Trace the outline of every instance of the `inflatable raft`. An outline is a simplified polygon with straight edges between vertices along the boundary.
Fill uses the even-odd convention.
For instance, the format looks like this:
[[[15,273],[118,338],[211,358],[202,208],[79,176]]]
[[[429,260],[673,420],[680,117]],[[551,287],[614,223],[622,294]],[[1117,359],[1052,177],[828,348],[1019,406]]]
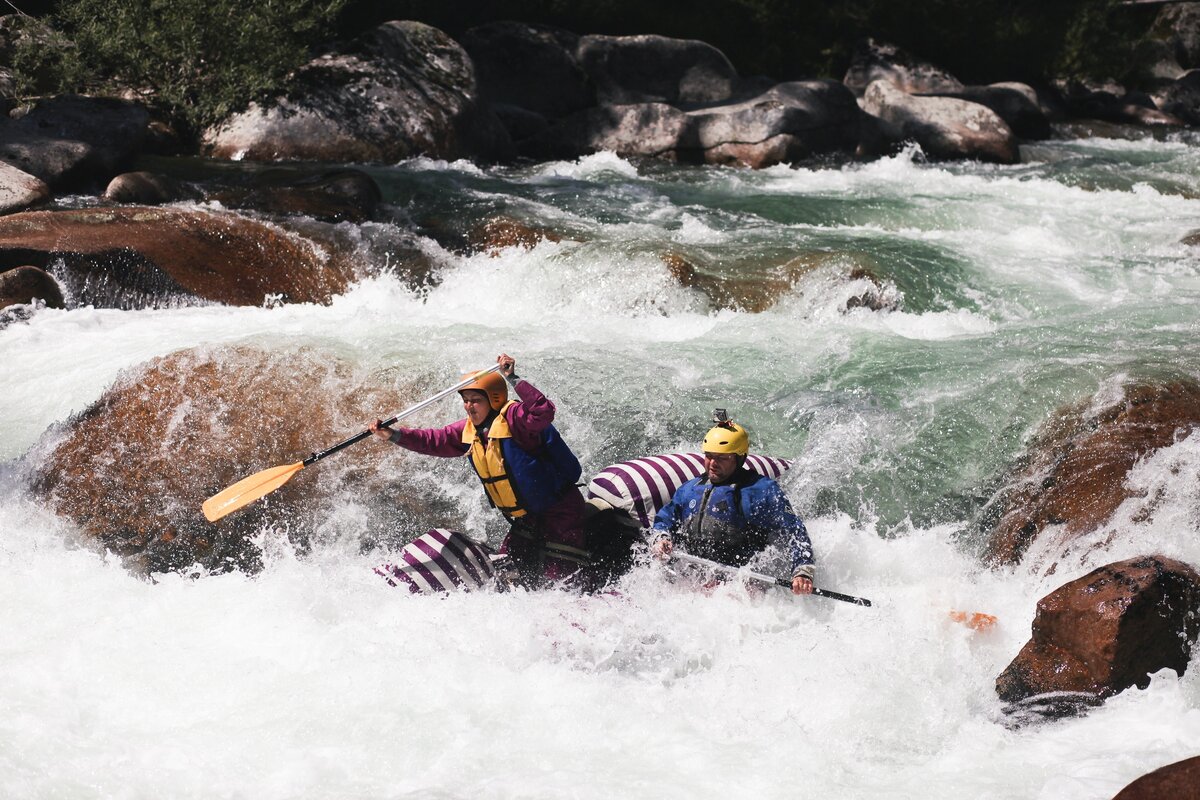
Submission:
[[[677,453],[643,457],[611,465],[601,470],[583,487],[587,508],[586,523],[589,547],[593,552],[593,565],[588,568],[590,584],[599,585],[627,570],[632,560],[631,548],[644,530],[650,528],[657,513],[684,483],[702,474],[704,467],[703,455],[698,453]],[[405,587],[412,593],[446,592],[481,588],[496,581],[498,556],[488,545],[461,532],[433,528],[405,546],[394,561],[377,566],[374,571],[395,587]],[[777,479],[790,467],[790,462],[782,459],[752,454],[747,457],[746,466],[764,476]]]

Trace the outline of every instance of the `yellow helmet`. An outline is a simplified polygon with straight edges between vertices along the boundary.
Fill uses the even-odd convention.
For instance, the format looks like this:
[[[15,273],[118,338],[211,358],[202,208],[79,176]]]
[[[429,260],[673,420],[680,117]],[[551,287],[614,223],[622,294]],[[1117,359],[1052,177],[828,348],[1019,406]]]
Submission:
[[[458,389],[460,396],[463,391],[470,390],[480,391],[486,394],[491,408],[498,411],[502,408],[507,401],[508,397],[507,387],[504,378],[494,371],[478,377],[471,383]],[[476,372],[468,372],[461,376],[465,379],[477,376]]]
[[[702,443],[703,453],[730,453],[745,457],[749,450],[749,439],[746,430],[741,426],[731,421],[724,421],[719,423],[708,431]]]

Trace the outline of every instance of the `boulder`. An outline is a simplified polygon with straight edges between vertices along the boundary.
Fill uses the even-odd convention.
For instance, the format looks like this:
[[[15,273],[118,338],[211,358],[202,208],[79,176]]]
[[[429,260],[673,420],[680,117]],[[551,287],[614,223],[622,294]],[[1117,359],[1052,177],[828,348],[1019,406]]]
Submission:
[[[282,169],[251,172],[246,181],[200,187],[206,200],[214,200],[229,208],[250,209],[283,216],[305,216],[332,222],[347,221],[361,223],[371,219],[382,200],[382,191],[370,175],[361,170],[346,168],[305,175]]]
[[[196,564],[210,571],[257,570],[260,553],[251,536],[287,537],[302,550],[319,530],[328,529],[331,504],[358,504],[353,537],[415,536],[420,528],[461,525],[462,519],[433,516],[436,503],[422,500],[420,488],[406,480],[406,452],[372,439],[302,471],[268,498],[209,524],[200,507],[205,498],[262,469],[294,462],[363,428],[364,424],[424,392],[421,387],[405,387],[400,398],[389,380],[373,380],[330,353],[289,347],[268,352],[246,347],[215,347],[176,352],[129,369],[91,405],[48,433],[32,479],[33,493],[76,526],[84,537],[119,555],[133,572],[144,574],[184,569]]]
[[[510,247],[520,247],[527,250],[532,249],[543,240],[557,242],[562,240],[561,236],[540,226],[532,226],[514,219],[503,217],[496,217],[479,226],[470,234],[469,245],[471,249],[488,252],[492,257],[498,256],[501,250]]]
[[[65,308],[63,295],[56,281],[45,271],[33,266],[19,266],[0,272],[0,310],[12,305],[29,304],[40,299],[49,308]]]
[[[857,143],[861,115],[849,91],[832,80],[782,83],[755,97],[744,101],[706,106],[686,111],[664,103],[651,103],[596,107],[567,118],[524,143],[522,152],[536,158],[571,158],[605,149],[623,156],[649,156],[693,163],[738,164],[759,168],[841,150],[852,151]]]
[[[1183,120],[1190,125],[1200,125],[1200,69],[1193,69],[1184,74],[1176,80],[1163,86],[1156,92],[1155,101],[1159,108],[1165,113]]]
[[[480,92],[490,103],[517,107],[549,117],[560,117],[595,105],[595,92],[576,55],[580,37],[567,31],[547,26],[507,21],[487,23],[467,30],[459,41],[473,60]]]
[[[143,205],[158,205],[177,201],[186,198],[194,198],[195,195],[187,191],[179,182],[168,176],[147,171],[137,171],[119,174],[110,181],[102,197],[113,202]]]
[[[261,305],[266,301],[328,302],[334,294],[344,291],[353,276],[353,266],[318,243],[271,225],[222,212],[132,206],[112,208],[89,208],[67,211],[33,211],[0,217],[0,268],[25,264],[54,269],[76,304],[123,308],[152,307],[199,299],[234,305]]]
[[[49,188],[44,181],[24,171],[0,161],[0,215],[22,210],[48,202],[51,196]]]
[[[678,105],[719,103],[731,99],[737,84],[736,70],[721,51],[702,41],[677,39],[654,35],[621,36],[589,35],[580,38],[577,50],[578,61],[595,88],[597,102],[603,105],[620,105],[650,103]]]
[[[1060,80],[1055,82],[1071,115],[1078,118],[1092,118],[1115,123],[1155,127],[1179,127],[1186,124],[1183,119],[1159,110],[1153,100],[1148,96],[1129,91],[1114,81],[1099,82],[1074,80],[1066,81]]]
[[[757,168],[798,161],[820,154],[842,151],[853,152],[858,142],[861,114],[852,94],[838,82],[817,80],[781,83],[746,101],[709,107],[688,112],[691,121],[690,134],[681,141],[678,150],[682,152],[694,149],[702,151],[699,157],[684,155],[680,160],[698,160],[712,164],[735,164]]]
[[[1120,791],[1112,800],[1200,800],[1200,755],[1161,767],[1140,777]]]
[[[89,189],[104,185],[137,155],[148,134],[150,115],[140,103],[115,99],[72,96],[59,96],[41,100],[21,116],[0,121],[0,160],[40,179],[55,191]]]
[[[1017,564],[1046,526],[1062,526],[1061,534],[1066,541],[1102,526],[1131,494],[1124,486],[1127,473],[1139,459],[1174,442],[1200,423],[1200,386],[1189,380],[1162,384],[1139,383],[1124,387],[1118,400],[1101,404],[1094,398],[1076,406],[1059,410],[1038,434],[1010,486],[1001,492],[998,504],[1001,515],[987,542],[983,560],[994,566]]]
[[[204,148],[216,158],[269,161],[392,162],[419,155],[445,159],[506,157],[512,148],[502,125],[479,99],[473,66],[467,53],[443,32],[418,22],[392,20],[364,34],[345,47],[317,58],[298,70],[286,95],[254,105],[204,132]]]
[[[1024,83],[1008,82],[981,86],[966,86],[957,91],[933,93],[937,96],[951,97],[986,106],[997,114],[1012,130],[1015,135],[1023,139],[1038,140],[1049,138],[1051,134],[1049,119],[1041,107],[1038,94],[1033,88]]]
[[[843,82],[857,97],[862,97],[870,85],[879,80],[888,81],[906,94],[938,94],[958,92],[964,89],[963,84],[956,78],[937,66],[920,60],[895,45],[866,39],[857,43]]]
[[[1184,69],[1200,68],[1200,3],[1194,2],[1164,4],[1151,28],[1151,34],[1156,38],[1167,43],[1176,62]]]
[[[928,157],[941,160],[957,160],[970,159],[996,163],[1010,164],[1019,162],[1019,152],[1013,131],[994,111],[980,104],[948,97],[916,96],[906,94],[889,81],[877,80],[868,87],[863,97],[863,109],[896,129],[904,139],[916,141]]]
[[[1154,554],[1106,565],[1057,589],[1038,602],[1030,639],[997,679],[996,689],[1000,699],[1014,704],[1049,693],[1069,693],[1085,700],[1100,700],[1133,686],[1148,687],[1150,674],[1169,667],[1182,676],[1188,665],[1191,649],[1200,631],[1200,575],[1190,565]]]

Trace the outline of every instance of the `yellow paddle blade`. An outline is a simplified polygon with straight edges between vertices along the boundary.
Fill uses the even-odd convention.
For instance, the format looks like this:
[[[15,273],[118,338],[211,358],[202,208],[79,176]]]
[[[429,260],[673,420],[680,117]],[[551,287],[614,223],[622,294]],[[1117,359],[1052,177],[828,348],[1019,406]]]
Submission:
[[[304,462],[297,462],[292,464],[279,466],[264,470],[241,480],[209,498],[202,505],[203,512],[208,521],[213,522],[276,490],[287,482],[299,471],[304,468]]]

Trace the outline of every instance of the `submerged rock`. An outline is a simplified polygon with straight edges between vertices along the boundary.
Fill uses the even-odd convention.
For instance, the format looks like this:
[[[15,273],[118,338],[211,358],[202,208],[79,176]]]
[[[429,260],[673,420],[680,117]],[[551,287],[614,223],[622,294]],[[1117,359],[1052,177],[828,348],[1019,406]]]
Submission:
[[[319,529],[328,527],[332,503],[358,501],[366,521],[356,527],[351,536],[413,535],[432,521],[417,493],[404,480],[405,451],[368,440],[301,472],[266,499],[209,524],[200,508],[205,498],[260,470],[303,460],[312,452],[359,431],[367,420],[384,415],[403,401],[389,385],[364,379],[330,354],[300,348],[270,352],[242,347],[183,350],[127,371],[96,402],[49,434],[43,445],[47,450],[32,481],[34,491],[97,543],[122,557],[135,572],[150,573],[187,568],[196,562],[206,569],[257,569],[260,550],[247,538],[257,533],[288,538],[302,548]]]
[[[64,300],[61,290],[55,280],[43,270],[33,266],[19,266],[0,272],[0,309],[19,304],[28,304],[40,299],[49,308],[64,308]]]
[[[1039,601],[1030,640],[995,681],[999,698],[1012,704],[1055,692],[1100,700],[1133,686],[1148,687],[1150,674],[1167,667],[1182,675],[1188,666],[1191,648],[1200,633],[1200,574],[1187,564],[1160,556],[1146,556],[1106,565],[1057,589]]]
[[[345,47],[311,61],[298,71],[287,95],[253,105],[205,132],[205,146],[213,157],[262,161],[290,160],[331,162],[393,162],[419,155],[450,159],[475,157],[485,159],[508,156],[510,144],[502,126],[488,108],[479,102],[474,70],[469,55],[441,30],[417,22],[392,20],[364,34]]]
[[[511,247],[521,247],[527,250],[532,249],[542,241],[560,242],[563,238],[551,230],[538,226],[533,226],[511,218],[497,217],[491,219],[479,226],[471,233],[469,240],[471,249],[486,251],[493,257],[499,255],[500,250]]]
[[[1200,423],[1200,386],[1188,380],[1164,384],[1136,384],[1125,387],[1120,399],[1101,405],[1094,399],[1076,407],[1061,410],[1044,427],[1033,444],[1026,464],[1020,469],[1012,487],[1001,494],[1002,515],[992,531],[984,553],[985,561],[993,566],[1018,564],[1034,541],[1048,525],[1061,525],[1068,540],[1102,526],[1130,495],[1124,480],[1136,461],[1169,444]]]
[[[328,302],[334,294],[344,291],[353,276],[353,267],[321,245],[279,228],[232,214],[170,208],[124,207],[25,212],[0,218],[0,265],[33,264],[52,271],[66,286],[74,304],[104,307],[133,308],[206,300],[233,305],[261,305],[269,300],[295,302]]]

